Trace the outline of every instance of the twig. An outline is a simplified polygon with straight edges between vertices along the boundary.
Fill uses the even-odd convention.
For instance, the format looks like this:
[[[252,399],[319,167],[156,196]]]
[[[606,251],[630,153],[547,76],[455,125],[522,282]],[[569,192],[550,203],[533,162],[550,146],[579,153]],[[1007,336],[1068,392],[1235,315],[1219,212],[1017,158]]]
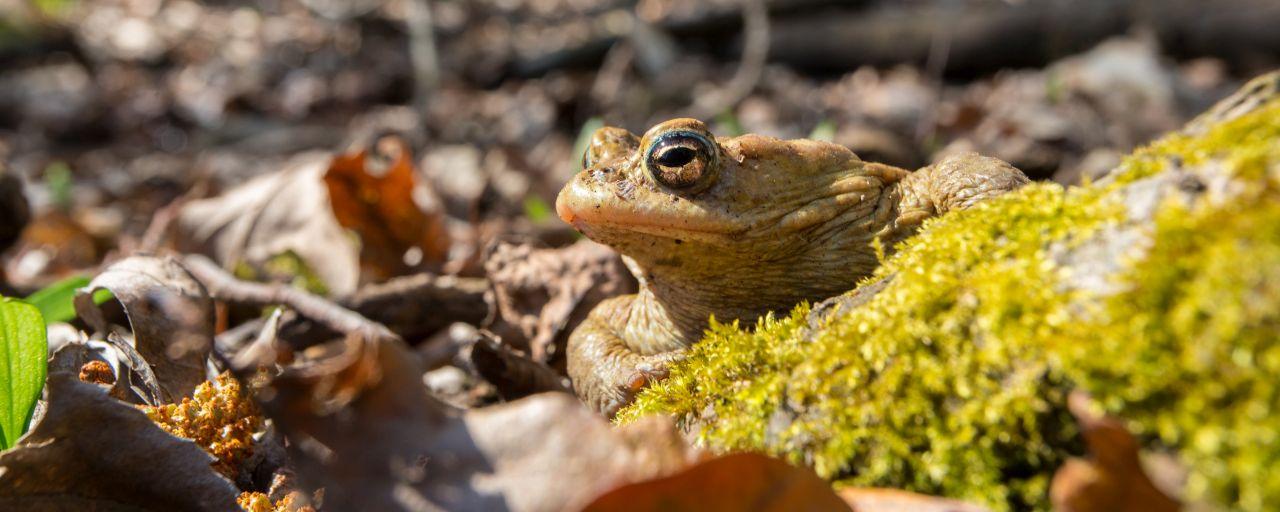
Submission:
[[[926,76],[930,79],[935,102],[940,102],[942,94],[944,73],[949,59],[955,31],[954,24],[940,23],[935,26],[931,37],[928,56],[925,65]],[[917,125],[916,134],[917,141],[925,141],[934,135],[938,116],[935,109],[926,109],[926,114],[921,116]],[[944,8],[949,8],[954,15],[958,18],[962,7],[955,1],[949,1],[945,3]]]
[[[439,59],[434,39],[430,0],[409,0],[407,7],[407,26],[410,37],[409,48],[413,71],[414,85],[414,105],[420,113],[425,113],[429,99],[438,85],[440,78]]]
[[[248,368],[260,362],[277,360],[277,352],[276,348],[278,341],[277,335],[283,310],[277,308],[264,323],[253,341],[231,359],[231,367],[236,368]]]
[[[623,44],[615,44],[606,55],[599,69],[591,86],[589,96],[601,111],[606,111],[614,106],[627,76],[627,71],[635,59],[635,50],[631,45]]]
[[[695,116],[702,118],[713,117],[732,107],[753,91],[762,76],[769,52],[770,36],[768,10],[764,0],[743,0],[744,45],[740,65],[728,84],[722,89],[704,96],[702,100],[695,103]]]
[[[184,205],[195,198],[203,196],[207,190],[207,181],[201,180],[190,191],[176,198],[155,212],[152,219],[134,252],[154,255],[169,233],[170,227],[179,214]]]
[[[435,275],[423,273],[395,278],[383,283],[366,285],[349,297],[337,299],[338,304],[387,327],[407,341],[414,344],[454,322],[463,322],[480,326],[491,314],[489,305],[485,298],[490,286],[488,279]],[[280,336],[296,348],[312,345],[333,337],[333,331],[305,318],[293,317],[281,322]]]
[[[188,255],[183,258],[184,265],[193,276],[203,284],[211,297],[218,300],[261,306],[276,304],[283,304],[304,316],[344,334],[355,334],[369,340],[400,339],[397,335],[381,324],[370,320],[359,314],[320,297],[292,287],[249,282],[237,279],[207,258],[200,255]]]
[[[255,318],[229,328],[215,336],[215,347],[218,351],[228,353],[234,353],[242,349],[253,341],[267,321],[263,318]]]

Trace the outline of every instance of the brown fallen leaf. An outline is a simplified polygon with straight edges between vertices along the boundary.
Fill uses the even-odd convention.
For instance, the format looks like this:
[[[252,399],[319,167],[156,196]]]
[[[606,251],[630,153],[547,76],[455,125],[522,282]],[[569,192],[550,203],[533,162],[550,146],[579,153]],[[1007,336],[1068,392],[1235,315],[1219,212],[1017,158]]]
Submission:
[[[111,328],[98,305],[93,300],[94,291],[108,289],[124,308],[132,331],[133,345],[153,370],[162,394],[161,399],[167,403],[189,396],[196,386],[205,381],[205,368],[213,343],[213,305],[202,286],[172,257],[133,256],[114,263],[92,280],[88,286],[77,291],[75,306],[78,315],[98,331],[110,333]]]
[[[1101,415],[1093,410],[1090,398],[1078,390],[1069,396],[1068,407],[1079,423],[1090,455],[1086,458],[1074,458],[1067,461],[1055,474],[1051,484],[1050,497],[1055,510],[1062,512],[1112,511],[1119,512],[1174,512],[1180,509],[1179,503],[1161,492],[1152,482],[1144,470],[1139,459],[1138,442],[1118,419]]]
[[[419,266],[437,267],[445,261],[448,255],[450,240],[445,228],[442,202],[426,181],[418,179],[408,145],[397,136],[385,136],[375,142],[373,150],[362,150],[334,157],[324,176],[334,215],[340,224],[358,234],[362,245],[360,253],[368,281],[378,282],[409,273]],[[406,263],[406,252],[415,249],[414,264]],[[385,166],[380,176],[371,171],[380,166]]]
[[[109,397],[99,386],[79,381],[75,372],[53,372],[46,383],[49,400],[47,413],[13,448],[0,454],[0,510],[80,511],[163,510],[218,511],[236,510],[237,489],[209,466],[214,459],[191,442],[173,437],[152,423],[140,410]]]
[[[618,430],[565,393],[543,394],[496,406],[465,411],[452,408],[429,394],[422,382],[423,369],[413,353],[400,341],[347,343],[345,350],[320,360],[303,361],[291,366],[259,393],[266,413],[292,442],[290,455],[300,480],[311,489],[325,488],[324,508],[335,510],[471,510],[554,511],[573,509],[614,486],[666,474],[684,466],[693,455],[670,423],[657,420]],[[322,407],[332,389],[361,390],[340,409]]]
[[[103,255],[103,249],[98,240],[74,218],[59,211],[51,211],[33,219],[25,227],[13,250],[13,255],[7,262],[7,276],[16,285],[34,288],[46,286],[56,280],[83,272],[99,263]]]
[[[297,157],[290,166],[279,172],[257,177],[214,198],[191,201],[182,207],[174,224],[176,246],[181,252],[205,254],[227,270],[246,264],[259,275],[270,275],[269,263],[282,256],[293,254],[335,295],[346,295],[355,291],[359,277],[359,248],[334,216],[323,177],[329,168],[330,156],[313,152]]]
[[[604,299],[636,291],[637,284],[620,257],[607,247],[585,239],[570,246],[559,249],[537,249],[530,245],[499,242],[493,246],[485,263],[485,269],[492,283],[497,315],[490,329],[511,347],[525,352],[535,361],[562,367],[554,363],[563,360],[564,347],[571,330],[586,317],[594,306]]]
[[[832,489],[829,484],[807,469],[791,465],[779,459],[752,453],[727,455],[704,461],[669,476],[619,487],[599,497],[584,508],[584,512],[663,511],[734,512],[738,511],[777,512],[804,511],[849,511],[850,507]]]

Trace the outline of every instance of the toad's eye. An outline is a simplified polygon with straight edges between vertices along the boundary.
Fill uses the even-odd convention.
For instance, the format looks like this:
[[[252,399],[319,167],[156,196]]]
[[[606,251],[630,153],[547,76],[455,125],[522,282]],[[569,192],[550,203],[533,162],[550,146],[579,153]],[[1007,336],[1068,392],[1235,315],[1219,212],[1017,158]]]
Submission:
[[[660,166],[665,167],[681,167],[693,161],[697,155],[697,151],[688,147],[676,146],[666,148],[661,153],[655,153],[654,162]]]
[[[704,135],[690,131],[675,131],[660,135],[653,142],[647,154],[646,165],[655,180],[666,187],[683,190],[694,189],[708,184],[715,173],[718,155],[715,144]]]

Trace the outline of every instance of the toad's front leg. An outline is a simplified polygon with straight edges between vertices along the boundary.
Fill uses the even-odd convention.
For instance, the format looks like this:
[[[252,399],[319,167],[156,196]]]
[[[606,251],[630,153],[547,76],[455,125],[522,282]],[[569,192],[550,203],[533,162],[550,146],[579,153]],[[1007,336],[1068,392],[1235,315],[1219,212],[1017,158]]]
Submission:
[[[636,295],[628,295],[610,299],[599,304],[569,337],[567,351],[567,368],[576,394],[590,407],[611,417],[620,409],[630,403],[638,392],[653,381],[665,378],[668,364],[683,357],[683,349],[648,355],[641,354],[619,335]]]

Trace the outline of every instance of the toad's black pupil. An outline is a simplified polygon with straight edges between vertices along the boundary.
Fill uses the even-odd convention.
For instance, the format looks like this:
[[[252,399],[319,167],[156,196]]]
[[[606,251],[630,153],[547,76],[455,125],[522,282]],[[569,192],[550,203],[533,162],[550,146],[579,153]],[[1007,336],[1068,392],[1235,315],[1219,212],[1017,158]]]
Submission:
[[[659,165],[667,167],[680,167],[685,165],[692,161],[696,155],[696,151],[691,148],[681,146],[677,146],[665,150],[660,153],[655,160]]]

